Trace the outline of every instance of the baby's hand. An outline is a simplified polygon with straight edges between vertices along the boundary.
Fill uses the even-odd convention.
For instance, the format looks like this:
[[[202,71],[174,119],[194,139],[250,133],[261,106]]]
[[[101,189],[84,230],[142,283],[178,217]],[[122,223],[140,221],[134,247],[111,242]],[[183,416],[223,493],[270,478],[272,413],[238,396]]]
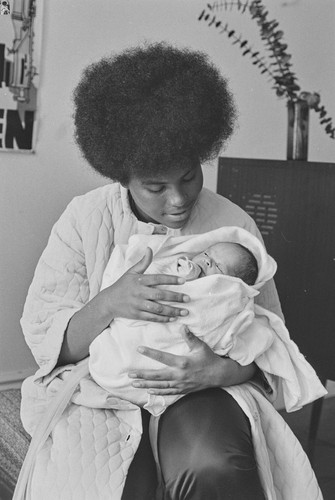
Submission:
[[[180,257],[178,260],[177,264],[177,268],[179,276],[183,277],[187,280],[193,280],[199,277],[202,271],[199,265],[190,260],[186,257]]]

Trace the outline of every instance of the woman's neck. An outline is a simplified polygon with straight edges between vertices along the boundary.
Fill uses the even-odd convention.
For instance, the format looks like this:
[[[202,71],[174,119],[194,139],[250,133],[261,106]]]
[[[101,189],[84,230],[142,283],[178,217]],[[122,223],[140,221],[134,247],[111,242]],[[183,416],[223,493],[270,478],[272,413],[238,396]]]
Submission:
[[[136,217],[139,221],[147,223],[150,222],[145,217],[138,209],[134,201],[130,191],[128,189],[128,196],[130,207],[132,211]]]

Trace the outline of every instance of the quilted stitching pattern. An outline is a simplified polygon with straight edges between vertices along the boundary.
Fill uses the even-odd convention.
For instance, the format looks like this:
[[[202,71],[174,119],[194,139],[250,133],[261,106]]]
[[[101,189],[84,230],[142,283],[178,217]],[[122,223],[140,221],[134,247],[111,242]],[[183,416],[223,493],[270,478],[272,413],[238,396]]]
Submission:
[[[93,409],[72,404],[67,408],[52,434],[39,454],[35,467],[35,472],[32,484],[32,498],[54,500],[117,500],[121,497],[124,481],[132,458],[140,438],[140,434],[134,434],[126,424],[119,421],[111,410]]]

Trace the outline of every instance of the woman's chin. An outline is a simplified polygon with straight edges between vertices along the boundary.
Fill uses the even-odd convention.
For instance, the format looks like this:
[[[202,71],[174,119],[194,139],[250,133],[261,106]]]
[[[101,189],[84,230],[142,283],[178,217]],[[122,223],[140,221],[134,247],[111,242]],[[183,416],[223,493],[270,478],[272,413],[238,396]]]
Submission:
[[[164,217],[165,222],[164,222],[166,226],[171,228],[176,229],[183,227],[188,221],[190,217],[191,213],[191,209],[181,213],[175,214],[166,214]]]

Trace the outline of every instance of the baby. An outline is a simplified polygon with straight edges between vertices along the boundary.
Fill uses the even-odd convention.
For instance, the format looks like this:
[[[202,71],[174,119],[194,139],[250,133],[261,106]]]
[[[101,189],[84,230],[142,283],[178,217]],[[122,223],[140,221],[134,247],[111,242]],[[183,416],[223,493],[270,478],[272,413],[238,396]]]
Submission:
[[[246,248],[240,244],[229,242],[225,242],[212,245],[206,250],[194,256],[191,260],[186,256],[177,258],[177,272],[179,276],[183,277],[188,281],[210,275],[219,274],[230,276],[234,276],[241,279],[247,284],[251,286],[255,283],[258,273],[258,268],[257,261],[253,254]]]
[[[173,403],[177,397],[173,396],[164,397],[148,394],[146,390],[133,387],[127,373],[138,370],[161,368],[162,364],[138,353],[137,349],[141,344],[178,355],[186,355],[189,349],[183,337],[185,327],[205,342],[219,355],[227,355],[241,364],[248,364],[265,351],[273,342],[273,331],[265,327],[250,328],[254,320],[254,297],[259,294],[258,289],[275,274],[276,266],[274,260],[267,254],[263,245],[257,238],[241,228],[223,228],[199,235],[175,237],[171,236],[138,234],[131,237],[128,244],[115,247],[103,276],[102,288],[109,286],[114,282],[128,269],[137,262],[149,245],[153,251],[153,260],[145,273],[167,273],[186,277],[186,284],[177,286],[165,285],[170,289],[189,295],[191,300],[186,304],[189,314],[168,323],[160,323],[122,318],[115,318],[108,327],[91,343],[89,365],[91,375],[95,382],[111,394],[145,408],[155,415],[162,413],[168,405]]]

